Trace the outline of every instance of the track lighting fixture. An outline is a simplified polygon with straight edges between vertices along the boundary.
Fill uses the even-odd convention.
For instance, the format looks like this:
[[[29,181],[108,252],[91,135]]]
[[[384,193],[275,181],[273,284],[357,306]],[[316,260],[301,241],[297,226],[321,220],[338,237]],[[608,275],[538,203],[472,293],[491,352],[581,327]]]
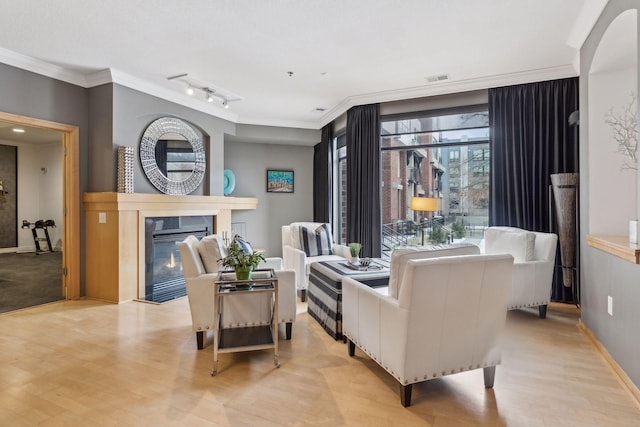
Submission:
[[[194,95],[196,91],[204,92],[204,98],[208,103],[212,103],[216,100],[220,101],[223,108],[228,109],[230,101],[240,100],[241,98],[224,90],[220,93],[217,88],[215,89],[211,88],[211,86],[201,86],[203,83],[193,83],[198,80],[188,77],[188,74],[181,74],[173,76],[167,78],[167,80],[175,80],[184,83],[186,86],[185,92],[189,95]]]

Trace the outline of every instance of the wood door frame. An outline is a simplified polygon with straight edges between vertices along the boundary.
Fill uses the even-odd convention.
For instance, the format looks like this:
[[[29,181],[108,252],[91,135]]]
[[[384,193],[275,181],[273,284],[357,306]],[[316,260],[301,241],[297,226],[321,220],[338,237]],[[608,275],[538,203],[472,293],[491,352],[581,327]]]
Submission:
[[[57,131],[62,133],[62,141],[64,154],[63,167],[63,254],[62,258],[63,264],[62,291],[65,299],[80,299],[80,221],[79,158],[79,128],[75,126],[3,112],[0,112],[0,121],[9,122],[21,125]]]

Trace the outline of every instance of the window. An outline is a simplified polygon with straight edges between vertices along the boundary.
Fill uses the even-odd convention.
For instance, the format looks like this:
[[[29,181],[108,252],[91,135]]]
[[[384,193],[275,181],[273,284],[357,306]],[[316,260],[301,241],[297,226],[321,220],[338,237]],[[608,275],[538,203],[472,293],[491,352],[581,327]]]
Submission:
[[[436,115],[429,117],[394,120],[382,118],[381,131],[381,174],[381,211],[383,227],[382,252],[384,256],[397,246],[421,244],[422,232],[433,236],[440,233],[432,233],[434,223],[443,223],[444,229],[451,233],[451,224],[456,223],[467,225],[485,225],[488,219],[489,181],[490,170],[488,112],[484,106],[475,111],[452,114]],[[439,200],[438,210],[434,212],[415,212],[410,209],[412,197],[431,197]],[[477,244],[483,236],[479,234],[460,237]]]

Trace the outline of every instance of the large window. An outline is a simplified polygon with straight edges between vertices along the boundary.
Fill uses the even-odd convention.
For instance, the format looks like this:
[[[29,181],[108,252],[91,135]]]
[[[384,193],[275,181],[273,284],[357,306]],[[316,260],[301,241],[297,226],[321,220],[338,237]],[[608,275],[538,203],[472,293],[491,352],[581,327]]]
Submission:
[[[381,205],[383,228],[383,254],[387,254],[397,246],[422,244],[422,241],[439,244],[463,240],[477,242],[482,238],[483,232],[488,223],[489,177],[490,170],[488,112],[484,106],[475,109],[420,118],[382,119],[381,138],[382,160]],[[438,199],[438,209],[432,212],[411,211],[412,197],[427,197]]]

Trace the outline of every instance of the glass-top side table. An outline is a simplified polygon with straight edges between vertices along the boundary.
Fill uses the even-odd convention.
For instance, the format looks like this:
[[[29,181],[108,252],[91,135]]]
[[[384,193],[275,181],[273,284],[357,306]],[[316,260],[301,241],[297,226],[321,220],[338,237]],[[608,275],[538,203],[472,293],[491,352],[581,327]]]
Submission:
[[[278,352],[278,277],[273,269],[257,269],[252,272],[252,278],[248,280],[236,280],[235,271],[220,271],[215,283],[214,302],[216,309],[216,315],[214,327],[214,366],[211,375],[216,376],[218,368],[218,357],[220,353],[226,353],[270,349],[274,349],[274,365],[279,369]],[[235,295],[240,295],[249,293],[270,293],[272,301],[271,320],[269,325],[228,328],[222,327],[223,303],[223,298],[231,298]]]

